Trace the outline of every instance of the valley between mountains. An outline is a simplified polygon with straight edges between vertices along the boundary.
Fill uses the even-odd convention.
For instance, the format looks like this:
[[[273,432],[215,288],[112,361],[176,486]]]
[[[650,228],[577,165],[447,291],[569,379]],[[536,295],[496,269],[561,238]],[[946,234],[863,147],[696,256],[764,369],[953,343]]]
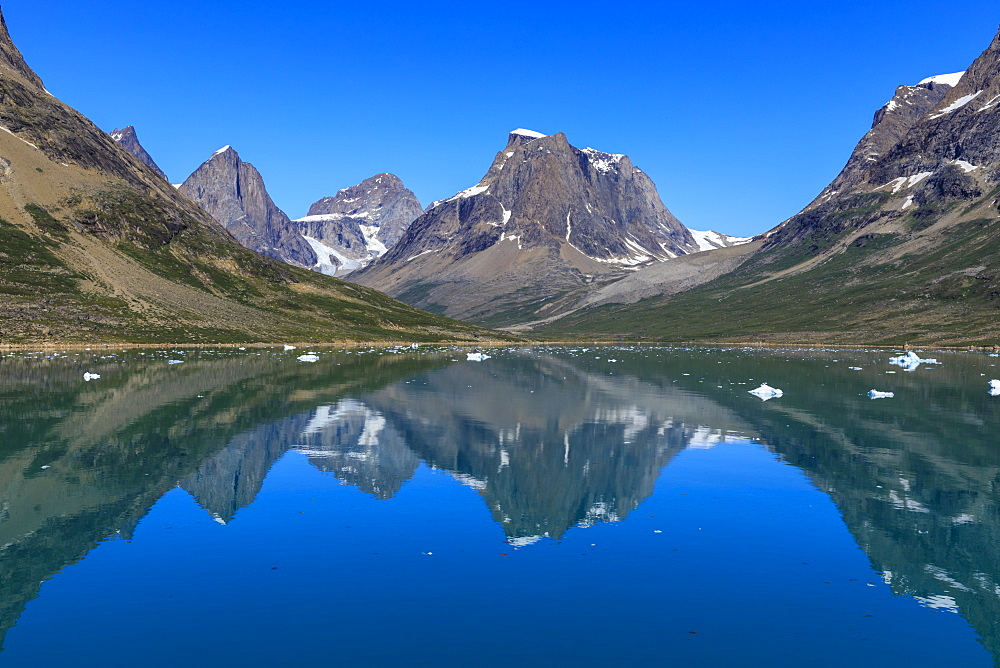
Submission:
[[[3,24],[0,36],[0,266],[0,344],[45,341],[201,342],[549,339],[865,344],[996,345],[1000,338],[1000,33],[965,72],[935,76],[895,89],[839,175],[796,215],[749,239],[731,235],[689,229],[669,211],[649,176],[626,155],[576,145],[563,133],[548,135],[522,128],[510,131],[493,156],[483,156],[483,178],[446,199],[423,206],[399,178],[388,171],[323,194],[297,219],[280,210],[267,192],[264,176],[231,145],[214,152],[182,183],[172,185],[131,126],[106,133],[46,91],[39,76],[24,62]]]

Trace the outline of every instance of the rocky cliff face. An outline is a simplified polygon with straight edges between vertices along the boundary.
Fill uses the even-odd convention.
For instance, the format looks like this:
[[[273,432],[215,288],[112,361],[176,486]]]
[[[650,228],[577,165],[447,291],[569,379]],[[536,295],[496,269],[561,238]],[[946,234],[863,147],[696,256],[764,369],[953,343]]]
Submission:
[[[267,258],[244,248],[208,214],[83,116],[48,93],[14,47],[0,18],[0,208],[0,343],[143,341],[210,342],[359,339],[448,338],[476,330],[420,312],[377,293]],[[256,189],[248,169],[240,174],[240,198],[246,203]]]
[[[1000,118],[1000,37],[999,33],[989,47],[966,72],[928,78],[916,86],[901,86],[893,100],[877,112],[873,129],[858,145],[844,170],[803,213],[787,221],[772,234],[770,247],[787,240],[801,238],[816,228],[816,219],[846,208],[858,208],[859,197],[876,207],[868,221],[856,223],[853,227],[868,226],[875,222],[917,217],[921,228],[930,227],[931,219],[938,220],[951,203],[976,201],[1000,182],[1000,133],[997,129]]]
[[[180,187],[180,192],[198,204],[229,231],[242,245],[265,255],[302,267],[313,268],[320,259],[289,219],[273,202],[267,192],[261,174],[249,163],[243,162],[233,147],[227,146],[213,154],[211,158],[200,166]]]
[[[113,130],[110,134],[111,138],[120,146],[152,169],[165,180],[167,180],[167,176],[158,166],[153,159],[139,142],[134,126],[127,126],[126,128]]]
[[[882,158],[923,118],[931,111],[958,82],[965,72],[930,77],[913,86],[903,85],[898,87],[892,99],[876,112],[871,129],[856,146],[846,166],[833,182],[821,193],[814,204],[828,200],[835,194],[850,188],[863,179],[871,166]]]
[[[696,239],[663,205],[651,180],[626,156],[572,147],[562,133],[549,136],[526,130],[515,130],[479,184],[432,206],[410,226],[394,249],[351,278],[412,303],[456,317],[504,324],[530,304],[580,288],[599,278],[614,277],[634,268],[702,249]]]
[[[357,185],[340,190],[335,196],[323,198],[312,205],[306,217],[294,221],[303,235],[307,237],[320,257],[320,271],[332,275],[343,275],[366,265],[395,245],[412,222],[423,213],[418,199],[395,175],[384,173],[369,178]]]
[[[542,327],[549,336],[564,336],[571,331],[606,334],[642,331],[646,336],[691,339],[744,336],[751,340],[940,345],[996,345],[1000,338],[996,304],[1000,293],[1000,63],[1000,33],[965,73],[928,78],[916,86],[901,86],[892,101],[877,112],[874,127],[858,145],[841,175],[801,212],[760,237],[757,246],[709,283],[702,281],[685,292],[625,306],[605,306],[595,310],[584,309]]]

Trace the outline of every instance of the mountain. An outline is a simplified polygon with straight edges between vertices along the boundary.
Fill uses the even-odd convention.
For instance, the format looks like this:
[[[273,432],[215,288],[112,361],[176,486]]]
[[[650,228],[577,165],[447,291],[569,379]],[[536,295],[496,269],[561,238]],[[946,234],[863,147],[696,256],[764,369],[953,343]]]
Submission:
[[[369,178],[356,185],[341,190],[333,197],[324,197],[311,206],[306,217],[293,221],[320,258],[318,270],[330,275],[342,275],[364,266],[384,254],[398,242],[411,223],[423,213],[418,199],[395,175],[384,173]]]
[[[238,153],[229,145],[217,151],[191,174],[179,188],[179,192],[199,205],[232,234],[243,246],[260,253],[300,267],[311,268],[318,264],[319,258],[285,213],[278,208],[268,194],[262,177],[254,166],[241,160]]]
[[[550,136],[519,128],[509,134],[507,146],[496,156],[490,169],[477,185],[433,205],[411,225],[394,248],[366,268],[351,275],[351,280],[376,288],[422,308],[475,322],[502,324],[519,321],[545,301],[609,278],[621,276],[635,268],[700,250],[699,241],[663,205],[651,180],[624,155],[572,147],[563,133]]]
[[[156,172],[165,180],[169,177],[160,169],[153,159],[143,147],[138,140],[137,135],[133,126],[127,126],[126,128],[113,130],[110,134],[111,138],[127,151]]]
[[[370,290],[272,260],[246,249],[206,213],[84,117],[46,92],[39,77],[23,61],[0,21],[0,219],[0,344],[53,340],[89,342],[134,341],[198,342],[299,340],[304,341],[467,338],[485,335],[482,330],[423,313]]]
[[[611,303],[581,309],[541,325],[539,331],[554,338],[575,335],[633,336],[672,340],[711,339],[846,343],[996,345],[1000,336],[997,308],[1000,291],[1000,49],[1000,33],[965,73],[932,77],[915,86],[901,86],[893,99],[876,114],[874,127],[858,145],[841,174],[804,210],[762,236],[722,273],[691,281],[690,289],[674,294],[655,294],[633,304]]]

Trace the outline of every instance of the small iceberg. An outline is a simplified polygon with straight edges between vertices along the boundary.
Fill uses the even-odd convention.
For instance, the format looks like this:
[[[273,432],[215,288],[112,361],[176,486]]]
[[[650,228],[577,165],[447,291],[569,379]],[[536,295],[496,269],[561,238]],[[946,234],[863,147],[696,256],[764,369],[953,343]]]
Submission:
[[[297,360],[303,362],[316,362],[319,360],[319,356],[314,354],[303,354],[298,357]]]
[[[890,391],[886,392],[871,389],[866,395],[871,399],[894,398],[894,393]]]
[[[183,363],[183,360],[169,360],[168,363],[170,365]]]
[[[989,392],[991,396],[1000,396],[1000,380],[995,379],[989,381],[990,388]]]
[[[287,351],[295,350],[298,347],[291,345],[285,344],[284,346],[284,350]]]
[[[921,364],[940,364],[935,358],[920,358],[914,351],[909,351],[903,355],[889,358],[889,363],[900,367],[909,372],[914,370]]]
[[[89,381],[98,379],[102,378],[100,374],[91,373],[86,371],[83,375],[84,381]]]
[[[491,358],[491,356],[478,352],[474,352],[472,353],[467,353],[467,361],[483,361]]]
[[[771,387],[765,383],[762,383],[758,388],[748,391],[749,393],[753,394],[764,401],[783,396],[783,391],[779,389]]]

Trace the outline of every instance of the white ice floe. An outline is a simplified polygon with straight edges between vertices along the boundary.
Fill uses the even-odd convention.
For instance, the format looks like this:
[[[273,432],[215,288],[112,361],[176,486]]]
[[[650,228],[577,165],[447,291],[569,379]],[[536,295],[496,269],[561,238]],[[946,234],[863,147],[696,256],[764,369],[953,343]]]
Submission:
[[[89,381],[98,379],[102,378],[100,374],[91,373],[86,371],[83,375],[84,381]]]
[[[490,358],[491,356],[478,352],[474,352],[472,353],[467,353],[467,361],[483,361]]]
[[[909,351],[903,355],[890,358],[888,363],[901,367],[908,372],[913,371],[921,364],[940,364],[935,358],[920,358],[914,351]]]
[[[1000,380],[995,379],[989,381],[990,388],[989,392],[991,396],[1000,396]]]
[[[169,363],[170,365],[183,363],[183,360],[179,360],[173,359],[168,361],[168,365]]]
[[[293,345],[284,344],[284,350],[286,351],[295,350],[297,347]]]
[[[872,388],[867,394],[870,399],[894,398],[894,393],[890,391],[879,391]]]
[[[783,391],[779,389],[771,387],[765,383],[762,383],[758,388],[748,391],[749,393],[753,394],[764,401],[783,396]]]
[[[303,362],[316,362],[319,360],[319,356],[314,354],[303,354],[298,357],[297,360]]]

